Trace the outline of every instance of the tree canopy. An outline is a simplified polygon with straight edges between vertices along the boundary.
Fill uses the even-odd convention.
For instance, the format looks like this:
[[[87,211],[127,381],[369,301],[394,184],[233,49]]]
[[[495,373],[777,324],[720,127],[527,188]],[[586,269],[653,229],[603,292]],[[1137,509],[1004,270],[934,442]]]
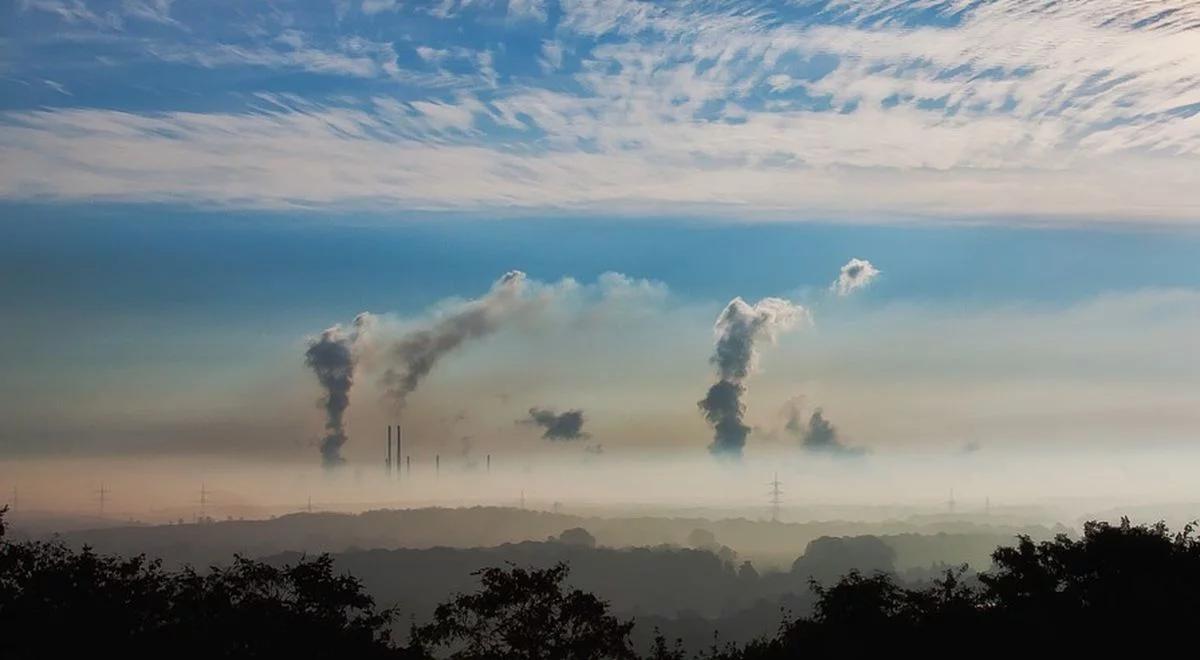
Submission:
[[[59,542],[13,542],[5,538],[4,510],[0,508],[0,657],[14,659],[92,655],[156,656],[180,658],[453,658],[457,660],[631,660],[637,657],[629,638],[635,622],[616,617],[601,597],[568,586],[569,568],[563,562],[547,568],[493,567],[477,570],[478,590],[458,594],[436,608],[432,621],[413,627],[407,648],[392,641],[393,610],[377,608],[356,577],[338,573],[327,555],[278,566],[236,556],[229,566],[171,571],[142,556],[124,558],[71,549]],[[809,616],[786,619],[776,635],[741,646],[715,644],[695,656],[712,660],[745,660],[917,653],[973,652],[981,654],[1110,650],[1116,642],[1137,643],[1144,652],[1200,624],[1200,544],[1191,525],[1174,534],[1164,525],[1134,525],[1124,519],[1118,524],[1089,522],[1078,539],[1063,535],[1041,543],[1024,537],[994,552],[992,570],[973,576],[963,566],[925,584],[901,584],[892,573],[851,571],[828,585],[810,581],[817,602]],[[658,660],[683,660],[686,650],[658,635],[648,657]]]

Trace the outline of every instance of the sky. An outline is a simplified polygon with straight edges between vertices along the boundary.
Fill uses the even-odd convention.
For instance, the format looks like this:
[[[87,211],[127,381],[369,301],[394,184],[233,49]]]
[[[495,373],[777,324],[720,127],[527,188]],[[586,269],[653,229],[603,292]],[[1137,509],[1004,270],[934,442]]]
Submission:
[[[0,461],[190,456],[319,465],[328,409],[306,352],[322,331],[336,325],[356,360],[339,457],[354,465],[380,461],[383,427],[403,417],[412,450],[474,460],[492,450],[582,461],[645,454],[713,461],[714,430],[697,404],[722,379],[738,386],[747,457],[829,450],[853,462],[895,455],[1190,450],[1200,429],[1200,117],[1200,5],[1188,2],[905,0],[656,3],[600,0],[244,2],[18,0],[0,5],[0,386]],[[474,309],[465,340],[445,350],[400,408],[394,390],[416,347]],[[723,345],[747,349],[743,374],[711,360]],[[503,275],[525,273],[511,303],[491,308]],[[869,261],[866,280],[837,284],[854,259]],[[740,296],[745,326],[717,323]],[[572,411],[566,436],[539,419]]]
[[[1200,191],[1194,181],[1200,125],[1200,62],[1195,55],[1200,6],[1184,1],[895,0],[653,3],[622,0],[231,2],[16,0],[0,8],[0,138],[3,197],[27,200],[158,201],[268,208],[350,205],[385,209],[526,213],[550,209],[635,215],[669,213],[789,219],[798,214],[856,219],[1019,217],[1093,222],[1123,220],[1184,224],[1195,217]]]

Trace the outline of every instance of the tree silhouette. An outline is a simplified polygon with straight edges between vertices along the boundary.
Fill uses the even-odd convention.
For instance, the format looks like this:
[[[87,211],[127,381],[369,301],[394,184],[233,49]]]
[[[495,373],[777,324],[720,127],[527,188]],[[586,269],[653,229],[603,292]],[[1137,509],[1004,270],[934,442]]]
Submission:
[[[818,599],[811,617],[787,622],[776,638],[748,644],[730,659],[788,658],[806,654],[816,657],[920,653],[938,655],[971,649],[988,654],[1113,652],[1121,644],[1136,644],[1139,654],[1167,646],[1169,636],[1193,629],[1200,620],[1200,544],[1191,525],[1172,535],[1164,524],[1134,526],[1125,518],[1119,525],[1089,522],[1078,540],[1062,535],[1041,544],[1021,536],[1014,547],[999,547],[993,554],[994,569],[979,576],[979,587],[970,587],[964,578],[966,567],[948,571],[925,588],[911,589],[898,585],[892,575],[880,572],[867,577],[854,570],[829,587],[811,584]]]
[[[230,565],[201,572],[188,568],[173,573],[143,556],[124,558],[73,550],[60,543],[10,542],[5,536],[4,508],[0,508],[0,658],[80,657],[86,654],[184,658],[418,658],[447,657],[464,660],[631,660],[636,657],[629,637],[634,624],[611,615],[607,601],[565,585],[569,567],[560,562],[549,568],[491,567],[476,572],[481,587],[439,605],[431,623],[413,628],[410,648],[397,647],[388,637],[393,610],[378,610],[356,577],[337,573],[328,555],[280,566],[235,557]],[[1200,623],[1200,543],[1191,524],[1173,535],[1163,524],[1134,526],[1125,518],[1117,525],[1089,522],[1078,540],[1063,535],[1037,544],[1025,536],[993,553],[993,568],[974,580],[961,566],[924,585],[901,585],[891,573],[850,571],[828,586],[810,581],[816,600],[811,616],[785,619],[777,634],[739,646],[715,640],[694,657],[709,660],[769,660],[799,657],[851,657],[972,652],[981,655],[1110,654],[1122,644],[1146,656]],[[681,660],[688,655],[678,640],[672,645],[656,630],[648,659]]]
[[[433,622],[414,630],[414,646],[426,652],[444,648],[452,659],[485,660],[504,658],[536,660],[587,660],[636,658],[628,638],[634,622],[619,620],[608,613],[608,603],[591,594],[565,588],[564,583],[569,571],[566,564],[560,563],[545,569],[525,569],[511,565],[507,568],[492,567],[477,571],[482,586],[476,593],[456,595],[452,600],[437,607]]]
[[[237,557],[231,565],[201,574],[191,569],[169,573],[157,562],[141,556],[126,558],[99,555],[87,548],[77,552],[60,543],[31,542],[11,543],[4,536],[3,511],[0,511],[0,657],[8,659],[126,655],[136,657],[210,658],[381,658],[406,657],[406,651],[392,646],[388,635],[392,611],[376,609],[356,578],[336,574],[328,555],[280,567]]]

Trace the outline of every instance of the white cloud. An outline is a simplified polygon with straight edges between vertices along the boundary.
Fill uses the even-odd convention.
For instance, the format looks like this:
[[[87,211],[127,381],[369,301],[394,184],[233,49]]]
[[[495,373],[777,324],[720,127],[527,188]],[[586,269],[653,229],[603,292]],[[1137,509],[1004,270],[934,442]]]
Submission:
[[[561,43],[552,40],[548,40],[543,42],[541,50],[541,57],[539,61],[544,70],[548,72],[556,70],[562,67],[564,50]]]
[[[831,289],[839,296],[845,297],[858,290],[866,287],[877,278],[880,273],[868,260],[853,258],[841,267],[838,278],[831,284]]]
[[[243,46],[227,44],[217,44],[202,48],[191,46],[154,45],[148,50],[164,61],[191,63],[206,68],[245,66],[302,70],[317,73],[367,78],[399,71],[395,64],[395,55],[387,44],[374,44],[357,40],[344,40],[335,51],[306,45],[300,33],[286,32],[279,37],[279,43],[287,48],[264,46]]]
[[[372,15],[387,11],[395,11],[398,6],[397,0],[363,0],[361,7],[362,14]]]
[[[68,96],[73,96],[69,89],[60,83],[49,79],[44,79],[42,82],[48,87],[61,94]]]
[[[547,18],[547,9],[545,0],[509,0],[507,10],[509,17],[516,19],[526,19],[544,22]]]
[[[450,51],[447,49],[439,49],[422,45],[415,48],[419,57],[426,62],[439,62],[450,56]]]
[[[108,22],[88,8],[82,0],[21,0],[18,4],[23,11],[39,11],[54,14],[64,21],[69,23],[84,22],[106,27]]]
[[[177,25],[177,21],[171,17],[171,8],[174,0],[122,0],[122,10],[125,15],[147,21],[157,23]]]
[[[718,14],[694,6],[600,0],[566,0],[552,38],[544,38],[537,61],[544,71],[562,71],[564,43],[573,54],[570,84],[548,84],[499,69],[512,56],[488,44],[417,46],[423,69],[403,70],[390,45],[352,36],[319,49],[299,32],[283,32],[273,45],[157,48],[159,57],[211,67],[251,65],[400,80],[422,88],[425,98],[289,103],[268,113],[115,113],[105,110],[11,112],[0,117],[0,162],[22,164],[0,186],[4,196],[160,198],[257,205],[379,202],[425,208],[549,208],[681,211],[775,217],[1053,217],[1188,221],[1200,216],[1200,195],[1192,174],[1200,165],[1200,47],[1200,9],[1188,2],[1141,3],[1095,0],[1049,5],[1021,0],[991,2],[894,0],[832,3],[812,17],[782,20],[767,10],[735,7]],[[433,12],[449,20],[480,4],[449,1]],[[119,165],[104,161],[103,145],[140,155]],[[138,161],[170,161],[168,170],[138,171]],[[225,143],[225,159],[206,164],[213,143]],[[117,136],[98,129],[116,122],[127,128]],[[542,5],[509,3],[508,13]],[[507,129],[497,137],[482,119]],[[604,34],[603,43],[578,44]]]

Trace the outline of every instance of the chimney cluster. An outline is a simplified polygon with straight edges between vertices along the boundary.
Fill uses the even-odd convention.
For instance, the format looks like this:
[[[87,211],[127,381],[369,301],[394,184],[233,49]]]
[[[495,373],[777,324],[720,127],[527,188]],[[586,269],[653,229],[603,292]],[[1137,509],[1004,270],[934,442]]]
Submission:
[[[388,425],[387,430],[387,441],[385,465],[385,472],[390,478],[400,473],[400,464],[402,453],[402,436],[401,427],[398,423],[395,427],[395,451],[393,455],[393,442],[392,425]]]
[[[393,425],[387,425],[385,468],[385,474],[390,478],[400,476],[402,466],[406,476],[411,474],[411,456],[402,454],[402,436],[401,427],[398,423],[395,427],[395,438],[393,451]],[[440,476],[440,454],[435,454],[435,476]],[[486,454],[486,472],[490,475],[491,463],[491,454]]]

